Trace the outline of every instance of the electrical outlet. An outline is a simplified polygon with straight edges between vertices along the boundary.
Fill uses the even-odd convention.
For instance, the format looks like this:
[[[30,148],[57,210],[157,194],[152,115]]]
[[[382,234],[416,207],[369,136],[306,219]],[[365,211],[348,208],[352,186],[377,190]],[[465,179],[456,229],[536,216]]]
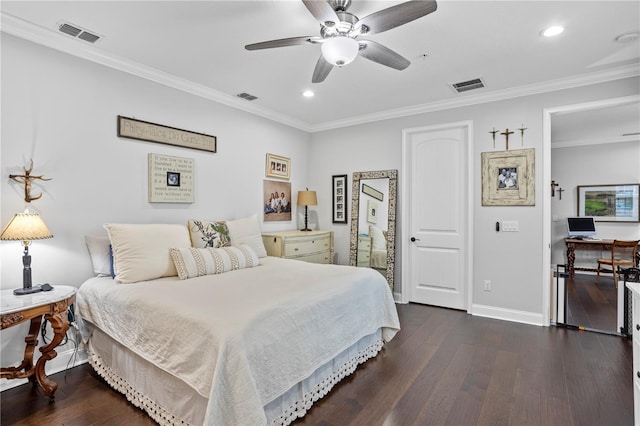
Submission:
[[[484,291],[491,291],[491,281],[489,280],[484,280]]]

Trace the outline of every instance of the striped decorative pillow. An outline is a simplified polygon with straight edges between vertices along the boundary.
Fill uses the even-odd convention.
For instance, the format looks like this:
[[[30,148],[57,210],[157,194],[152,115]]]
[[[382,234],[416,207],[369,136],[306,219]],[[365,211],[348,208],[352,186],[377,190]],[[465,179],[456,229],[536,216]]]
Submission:
[[[207,275],[218,274],[234,270],[254,267],[260,264],[259,259],[253,249],[245,244],[236,246],[217,248],[174,248],[170,249],[170,254],[172,258],[179,276],[180,280]]]

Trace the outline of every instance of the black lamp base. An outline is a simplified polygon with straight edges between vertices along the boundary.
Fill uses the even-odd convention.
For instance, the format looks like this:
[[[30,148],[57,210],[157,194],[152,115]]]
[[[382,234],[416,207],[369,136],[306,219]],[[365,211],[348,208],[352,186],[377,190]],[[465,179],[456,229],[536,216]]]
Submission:
[[[301,231],[312,231],[312,229],[306,228],[304,229],[299,230]]]
[[[36,285],[29,288],[22,288],[14,289],[13,294],[16,295],[24,295],[31,294],[43,291],[43,290],[40,285]]]

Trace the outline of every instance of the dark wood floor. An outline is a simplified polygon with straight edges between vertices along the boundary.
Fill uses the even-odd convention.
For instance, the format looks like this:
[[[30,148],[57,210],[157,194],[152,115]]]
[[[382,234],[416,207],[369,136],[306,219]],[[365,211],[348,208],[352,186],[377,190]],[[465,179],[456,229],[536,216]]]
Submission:
[[[308,414],[294,425],[475,425],[633,425],[632,358],[631,342],[620,337],[557,327],[540,327],[470,316],[463,312],[413,304],[398,306],[402,330],[379,355],[362,366],[351,376],[336,386],[331,393],[315,405]],[[1,425],[150,425],[154,422],[99,380],[86,365],[52,376],[60,385],[53,404],[28,385],[3,392],[1,396]]]
[[[566,323],[573,325],[610,332],[620,332],[617,329],[617,292],[613,279],[611,275],[602,275],[598,281],[595,275],[576,273],[573,278],[566,279],[568,304]]]

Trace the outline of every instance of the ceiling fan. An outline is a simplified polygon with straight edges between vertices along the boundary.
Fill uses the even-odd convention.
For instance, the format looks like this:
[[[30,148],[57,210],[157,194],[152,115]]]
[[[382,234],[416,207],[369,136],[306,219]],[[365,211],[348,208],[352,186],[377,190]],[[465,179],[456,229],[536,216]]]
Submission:
[[[335,65],[340,67],[348,64],[354,60],[358,54],[367,59],[401,71],[410,65],[410,61],[392,50],[378,43],[368,40],[356,40],[360,35],[379,33],[400,26],[431,13],[437,9],[437,3],[433,0],[415,0],[398,4],[374,13],[360,19],[347,11],[351,4],[351,0],[302,0],[307,9],[320,23],[320,36],[307,36],[279,39],[246,45],[245,48],[250,51],[263,49],[310,44],[320,44],[322,53],[316,64],[312,79],[313,84],[323,82]]]

